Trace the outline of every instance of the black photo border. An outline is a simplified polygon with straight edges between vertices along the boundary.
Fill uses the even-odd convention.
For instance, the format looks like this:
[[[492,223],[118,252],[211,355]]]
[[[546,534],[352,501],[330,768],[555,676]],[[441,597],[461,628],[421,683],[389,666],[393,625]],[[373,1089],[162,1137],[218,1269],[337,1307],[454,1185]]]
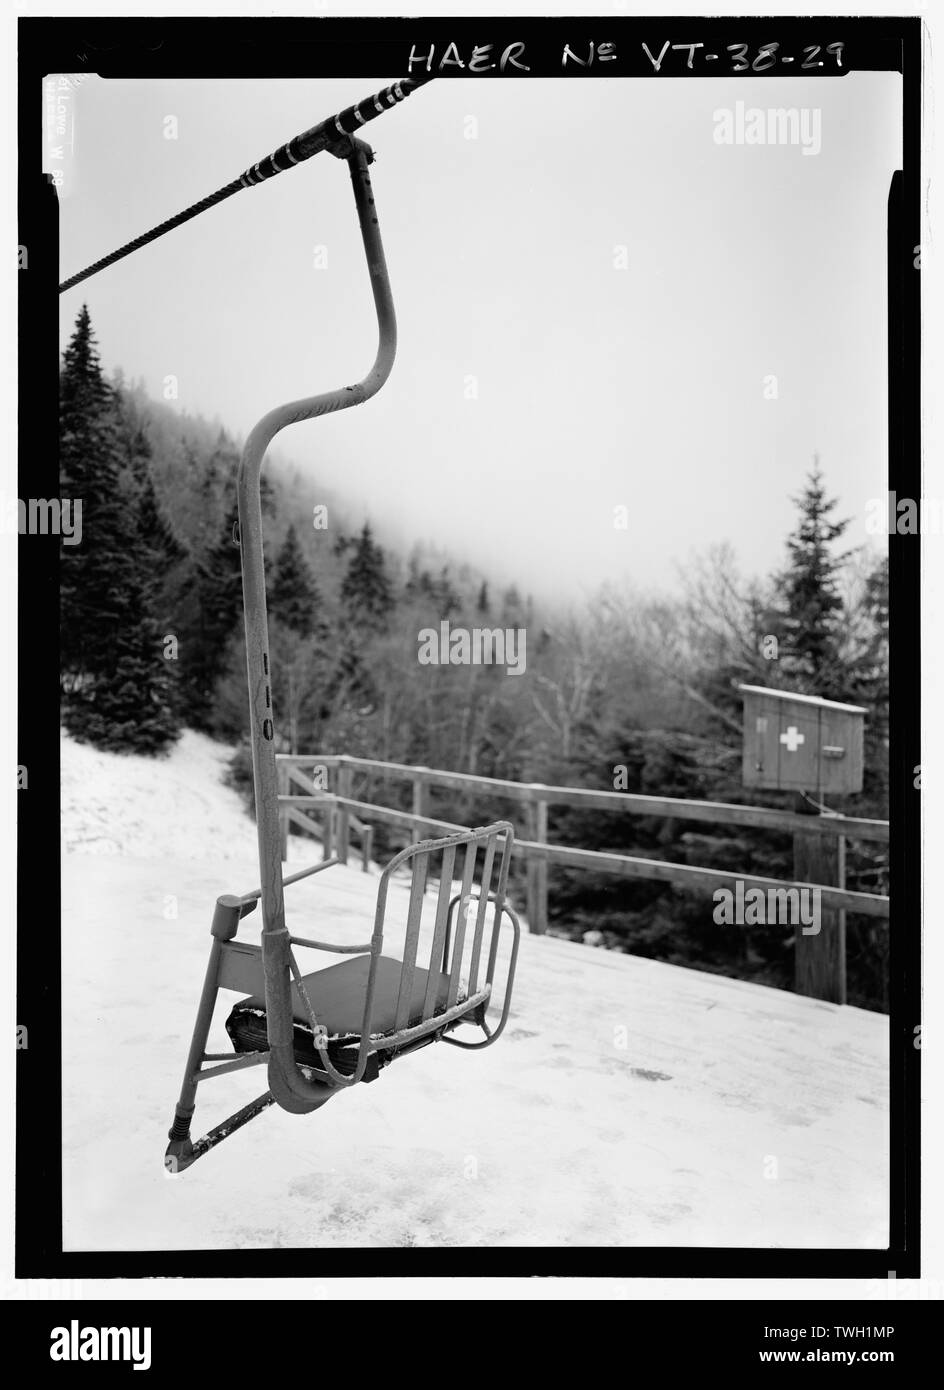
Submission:
[[[890,851],[893,910],[890,925],[890,1249],[607,1248],[320,1249],[63,1252],[62,1240],[61,1016],[61,932],[68,929],[68,904],[59,915],[60,865],[45,852],[59,804],[58,649],[49,638],[58,621],[58,538],[19,538],[18,762],[29,766],[29,789],[18,793],[18,930],[17,1023],[28,1029],[29,1046],[17,1053],[16,1180],[16,1277],[21,1278],[464,1276],[526,1275],[710,1278],[917,1278],[920,1272],[919,1026],[921,1021],[920,795],[914,780],[921,755],[919,537],[889,535],[891,624]],[[920,241],[922,26],[918,18],[768,18],[633,17],[584,18],[29,18],[19,20],[19,242],[28,248],[28,268],[20,273],[19,497],[58,495],[57,432],[58,202],[54,187],[42,171],[41,81],[49,73],[95,72],[104,77],[275,78],[351,77],[351,101],[406,74],[409,52],[459,45],[526,43],[532,75],[592,81],[595,76],[684,81],[682,62],[656,76],[642,49],[701,40],[723,54],[730,43],[796,45],[843,41],[847,69],[902,72],[903,153],[889,201],[889,490],[914,499],[921,496],[919,245]],[[601,38],[614,43],[621,61],[560,77],[560,57],[565,41],[579,54]],[[529,80],[453,69],[436,80]],[[221,151],[221,182],[240,167],[240,155]],[[155,1132],[155,1164],[160,1163],[164,1129]],[[146,170],[128,169],[117,177],[147,178]],[[778,78],[800,72],[777,68]]]

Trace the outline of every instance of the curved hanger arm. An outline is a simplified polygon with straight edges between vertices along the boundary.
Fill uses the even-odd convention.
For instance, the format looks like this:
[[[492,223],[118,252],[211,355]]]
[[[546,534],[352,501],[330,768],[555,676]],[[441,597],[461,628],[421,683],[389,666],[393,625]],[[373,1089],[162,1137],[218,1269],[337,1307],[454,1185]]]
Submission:
[[[375,360],[368,374],[357,384],[288,403],[269,412],[257,423],[246,440],[237,475],[237,486],[253,768],[263,920],[262,945],[270,1053],[269,1080],[272,1093],[283,1107],[300,1113],[318,1107],[333,1093],[330,1087],[305,1079],[294,1059],[290,965],[291,943],[285,923],[267,616],[260,481],[265,452],[275,435],[290,424],[359,405],[378,392],[390,374],[396,351],[396,318],[368,169],[373,153],[363,141],[350,139],[332,151],[348,163],[377,317],[379,342]]]

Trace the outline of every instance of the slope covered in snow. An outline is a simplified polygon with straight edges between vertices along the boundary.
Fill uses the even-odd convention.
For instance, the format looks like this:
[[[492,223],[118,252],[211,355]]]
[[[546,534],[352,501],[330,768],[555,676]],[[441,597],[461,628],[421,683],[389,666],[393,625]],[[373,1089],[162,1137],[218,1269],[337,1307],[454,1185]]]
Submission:
[[[63,741],[63,1241],[67,1250],[417,1245],[714,1245],[768,1247],[881,1247],[887,1244],[887,1019],[745,983],[544,937],[523,936],[512,1016],[503,1039],[478,1055],[443,1046],[427,1047],[306,1117],[271,1109],[180,1176],[165,1174],[163,1156],[205,967],[213,902],[221,892],[244,892],[257,882],[254,829],[237,796],[219,781],[228,754],[199,735],[189,734],[161,761],[105,754]],[[286,890],[290,925],[301,934],[363,940],[372,918],[377,877],[340,865]],[[260,1067],[200,1086],[195,1136],[265,1089]],[[234,995],[219,1004],[210,1049],[230,1051],[222,1024]],[[407,892],[395,885],[391,916],[402,922]],[[293,867],[312,858],[310,847],[293,840]],[[241,938],[258,940],[257,912],[241,926]],[[336,961],[308,953],[304,969]]]
[[[233,751],[199,734],[186,730],[167,758],[112,755],[63,736],[61,766],[61,801],[63,846],[68,853],[209,861],[240,859],[253,852],[255,833],[239,795],[221,782]]]

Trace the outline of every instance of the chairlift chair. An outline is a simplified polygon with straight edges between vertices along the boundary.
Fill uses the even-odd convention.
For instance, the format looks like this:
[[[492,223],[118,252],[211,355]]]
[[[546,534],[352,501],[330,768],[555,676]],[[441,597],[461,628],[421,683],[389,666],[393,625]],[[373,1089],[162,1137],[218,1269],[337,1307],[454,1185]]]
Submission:
[[[286,425],[359,404],[380,390],[392,367],[396,343],[395,317],[369,174],[372,151],[364,142],[343,133],[323,146],[348,164],[378,322],[379,345],[372,371],[358,384],[277,407],[261,419],[247,438],[238,470],[237,489],[253,771],[261,886],[251,893],[218,897],[212,921],[210,956],[165,1160],[166,1169],[179,1173],[273,1103],[294,1114],[312,1112],[344,1088],[374,1080],[391,1061],[437,1039],[464,1048],[482,1048],[498,1040],[509,1014],[520,933],[518,919],[505,899],[514,835],[512,825],[503,821],[409,846],[389,861],[380,878],[371,939],[365,944],[348,945],[293,936],[286,927],[283,887],[338,863],[330,858],[283,879],[267,621],[260,490],[261,467],[270,441]],[[268,1090],[194,1142],[190,1137],[198,1085],[206,1080],[265,1063]],[[401,869],[411,876],[402,960],[384,953],[384,932],[390,886]],[[235,1055],[206,1052],[217,996],[221,989],[242,994],[225,1023]],[[500,932],[507,917],[513,935],[497,1027],[486,1021],[495,979]],[[425,966],[417,963],[427,883],[439,878],[432,934]],[[302,976],[294,954],[296,946],[344,955],[339,963]],[[261,901],[263,923],[260,946],[236,941],[239,923]],[[453,1036],[464,1025],[476,1025],[482,1035],[474,1040]],[[459,851],[463,851],[459,893],[453,893]],[[479,881],[475,881],[476,859],[482,853]]]

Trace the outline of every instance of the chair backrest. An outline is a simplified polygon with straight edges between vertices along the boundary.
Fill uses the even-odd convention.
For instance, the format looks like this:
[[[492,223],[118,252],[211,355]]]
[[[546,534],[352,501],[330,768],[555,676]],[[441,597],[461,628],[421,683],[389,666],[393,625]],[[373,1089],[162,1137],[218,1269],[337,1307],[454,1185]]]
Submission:
[[[392,858],[380,876],[371,942],[364,946],[340,947],[286,934],[277,947],[286,953],[266,975],[267,1025],[270,1053],[270,1077],[281,1068],[293,1068],[291,975],[308,1011],[321,1069],[336,1086],[352,1086],[364,1077],[370,1053],[381,1050],[395,1052],[432,1033],[440,1033],[480,1007],[482,1027],[494,977],[514,834],[510,822],[498,823],[411,845]],[[316,1017],[292,948],[293,944],[370,956],[356,1063],[352,1070],[339,1071],[328,1056],[328,1040]],[[410,872],[407,913],[392,1022],[390,1015],[390,955],[384,952],[387,910],[392,877],[406,865]],[[428,952],[420,950],[426,887],[439,873]],[[375,1011],[381,960],[385,976],[381,1008]],[[424,988],[417,989],[417,971],[427,971]],[[384,1014],[383,1026],[374,1031],[378,1013]],[[460,907],[453,930],[452,912]],[[503,1019],[507,1013],[507,989]]]
[[[382,872],[378,893],[372,942],[372,962],[365,1001],[364,1030],[369,1038],[377,957],[382,953],[390,884],[393,876],[406,865],[411,872],[394,1033],[417,1037],[449,1020],[451,1013],[479,995],[486,1001],[493,981],[501,918],[514,839],[513,827],[507,821],[498,823],[411,845],[394,857]],[[428,884],[438,879],[438,886],[425,919],[433,918],[428,951],[420,949]],[[414,1000],[417,968],[428,971],[419,1018]],[[442,997],[442,975],[449,977],[444,1001]],[[453,929],[453,911],[459,908]]]

